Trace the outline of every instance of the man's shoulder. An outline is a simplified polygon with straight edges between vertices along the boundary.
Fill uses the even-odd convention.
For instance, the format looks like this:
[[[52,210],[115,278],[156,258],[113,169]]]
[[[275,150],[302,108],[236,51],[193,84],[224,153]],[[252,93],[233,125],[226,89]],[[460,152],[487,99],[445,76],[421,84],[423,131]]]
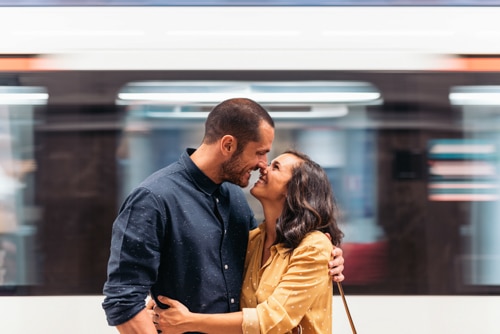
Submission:
[[[151,186],[158,185],[158,183],[167,182],[172,182],[180,178],[183,178],[183,175],[187,175],[185,173],[186,169],[183,164],[177,161],[158,170],[154,172],[145,179],[140,185],[146,187]]]
[[[179,188],[179,184],[186,183],[186,177],[184,172],[183,174],[183,169],[175,164],[171,164],[152,173],[134,188],[133,193],[149,193],[154,196],[155,195],[162,197],[169,193],[174,192]]]
[[[231,195],[235,194],[244,195],[243,189],[239,186],[229,182],[223,182],[220,187],[220,191],[225,194],[231,194]]]

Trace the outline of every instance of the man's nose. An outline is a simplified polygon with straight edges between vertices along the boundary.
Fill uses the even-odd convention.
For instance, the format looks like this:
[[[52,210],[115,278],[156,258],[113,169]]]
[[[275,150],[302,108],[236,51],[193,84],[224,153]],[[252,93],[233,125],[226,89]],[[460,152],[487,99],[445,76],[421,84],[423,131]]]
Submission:
[[[263,173],[266,171],[267,165],[267,159],[265,159],[260,161],[259,161],[258,165],[257,165],[260,172]]]
[[[269,166],[268,165],[268,161],[267,154],[263,155],[259,160],[259,163],[262,163],[264,166],[265,167]]]

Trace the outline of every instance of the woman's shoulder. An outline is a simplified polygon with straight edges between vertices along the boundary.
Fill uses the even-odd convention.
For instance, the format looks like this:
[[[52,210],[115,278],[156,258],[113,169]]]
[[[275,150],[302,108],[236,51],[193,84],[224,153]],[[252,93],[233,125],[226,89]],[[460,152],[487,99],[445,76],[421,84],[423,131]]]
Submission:
[[[304,242],[309,243],[313,241],[316,242],[323,244],[332,245],[331,241],[326,234],[320,231],[311,231],[313,232],[309,232],[303,239],[302,242]]]
[[[324,253],[329,255],[333,247],[332,243],[325,233],[318,231],[314,231],[307,234],[303,239],[297,248],[297,250],[301,250],[304,251],[308,249],[313,249],[319,252]]]

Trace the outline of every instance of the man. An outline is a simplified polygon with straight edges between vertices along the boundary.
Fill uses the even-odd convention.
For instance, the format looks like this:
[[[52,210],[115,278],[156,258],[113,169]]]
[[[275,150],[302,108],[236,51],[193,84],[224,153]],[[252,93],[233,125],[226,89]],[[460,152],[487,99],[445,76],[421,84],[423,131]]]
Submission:
[[[256,227],[257,223],[240,187],[247,187],[252,171],[267,166],[267,157],[274,139],[274,122],[266,110],[254,101],[240,98],[227,100],[219,104],[209,113],[205,125],[205,134],[201,144],[196,150],[188,149],[178,161],[154,173],[133,190],[123,204],[113,226],[113,230],[107,280],[104,287],[105,298],[103,305],[109,324],[116,327],[122,333],[158,333],[145,308],[145,298],[150,292],[154,299],[160,294],[183,302],[193,312],[208,313],[238,312],[243,269],[249,230]],[[336,280],[342,280],[343,259],[341,249],[338,257],[333,263],[332,274],[337,274]]]

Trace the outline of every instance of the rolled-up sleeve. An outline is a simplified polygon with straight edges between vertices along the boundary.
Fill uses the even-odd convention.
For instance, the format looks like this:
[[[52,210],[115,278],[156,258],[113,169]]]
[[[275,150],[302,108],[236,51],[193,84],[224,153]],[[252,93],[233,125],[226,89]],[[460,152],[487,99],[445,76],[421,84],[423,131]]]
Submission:
[[[105,297],[102,306],[105,311],[109,325],[114,326],[121,324],[131,319],[145,307],[145,299],[156,279],[160,262],[161,235],[163,234],[163,218],[155,197],[146,189],[138,188],[129,196],[120,210],[120,212],[113,225],[110,255],[108,266],[108,277],[103,289]]]
[[[244,308],[242,309],[243,317],[242,328],[243,334],[260,334],[260,329],[258,316],[257,311],[255,308]]]

